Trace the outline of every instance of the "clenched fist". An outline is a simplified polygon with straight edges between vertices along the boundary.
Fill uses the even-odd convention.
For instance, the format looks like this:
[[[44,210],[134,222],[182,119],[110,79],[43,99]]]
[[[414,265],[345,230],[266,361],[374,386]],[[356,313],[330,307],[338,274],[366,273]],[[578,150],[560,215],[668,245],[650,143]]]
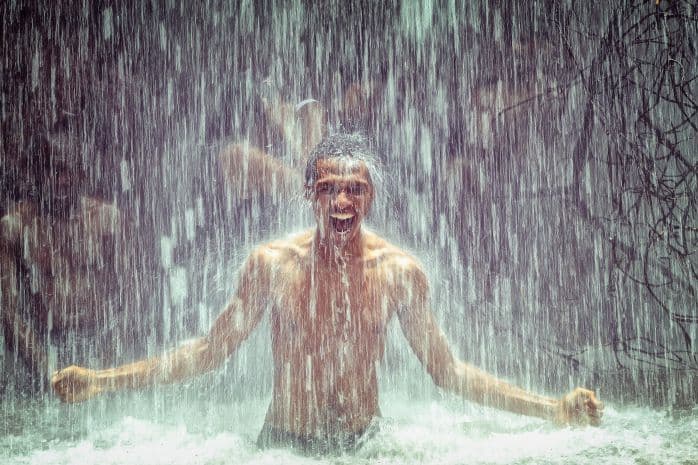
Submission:
[[[87,400],[99,394],[103,391],[97,380],[95,371],[73,365],[54,373],[51,380],[51,384],[55,392],[63,402],[73,403]]]
[[[581,425],[589,425],[599,426],[603,412],[603,403],[597,399],[593,391],[581,388],[577,388],[562,398],[559,402],[555,418],[555,422],[562,425],[572,424]]]

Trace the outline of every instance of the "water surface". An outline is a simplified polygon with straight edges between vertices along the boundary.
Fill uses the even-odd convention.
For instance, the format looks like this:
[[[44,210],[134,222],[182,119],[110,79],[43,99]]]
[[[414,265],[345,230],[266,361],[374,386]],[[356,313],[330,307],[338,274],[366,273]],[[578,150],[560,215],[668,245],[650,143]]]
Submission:
[[[379,430],[357,453],[309,458],[288,449],[259,450],[254,443],[263,420],[268,399],[227,400],[222,398],[206,399],[187,393],[185,388],[165,388],[179,392],[175,400],[152,393],[144,395],[122,395],[74,406],[34,400],[17,401],[13,406],[2,405],[4,412],[9,414],[0,444],[0,462],[8,464],[66,465],[71,464],[168,464],[364,464],[373,463],[396,464],[619,464],[698,463],[698,446],[695,441],[695,432],[698,428],[698,409],[681,413],[637,407],[607,406],[603,424],[598,428],[558,428],[544,421],[478,407],[452,398],[412,399],[403,393],[384,393],[381,404],[384,417],[379,422]]]

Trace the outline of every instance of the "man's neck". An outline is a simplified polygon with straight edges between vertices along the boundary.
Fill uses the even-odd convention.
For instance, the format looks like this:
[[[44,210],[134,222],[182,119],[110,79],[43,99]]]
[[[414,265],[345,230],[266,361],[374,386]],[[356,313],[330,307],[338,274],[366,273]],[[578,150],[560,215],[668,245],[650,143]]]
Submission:
[[[317,258],[328,265],[336,264],[349,263],[362,257],[363,253],[363,231],[359,230],[357,234],[346,242],[338,243],[322,238],[318,229],[313,242],[317,252]]]
[[[41,215],[59,221],[68,220],[81,210],[82,204],[82,198],[58,199],[52,198],[54,199],[41,199],[38,203],[38,210]]]

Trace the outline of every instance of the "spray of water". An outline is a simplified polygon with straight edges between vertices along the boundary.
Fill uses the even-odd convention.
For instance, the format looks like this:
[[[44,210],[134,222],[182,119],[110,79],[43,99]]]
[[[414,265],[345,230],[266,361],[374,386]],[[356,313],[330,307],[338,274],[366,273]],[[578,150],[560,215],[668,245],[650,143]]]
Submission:
[[[2,138],[0,142],[2,315],[0,461],[14,463],[135,463],[146,452],[153,463],[247,463],[308,461],[290,451],[260,451],[253,445],[270,397],[273,376],[268,316],[223,368],[188,384],[110,396],[77,406],[60,405],[47,389],[49,373],[71,363],[100,368],[159,354],[207,332],[234,290],[236,271],[255,245],[313,225],[313,212],[303,195],[303,170],[311,148],[327,133],[360,131],[368,136],[384,170],[368,220],[370,227],[418,256],[429,275],[434,313],[458,356],[532,391],[560,394],[577,385],[593,386],[610,405],[602,429],[566,430],[457,402],[438,391],[410,351],[397,325],[388,326],[387,347],[379,369],[383,418],[379,433],[355,455],[333,459],[341,462],[574,463],[626,461],[667,462],[698,459],[691,437],[696,425],[698,309],[696,122],[698,18],[693,2],[483,2],[327,2],[321,7],[305,2],[92,2],[49,6],[27,0],[2,3]],[[324,278],[311,273],[311,287]]]

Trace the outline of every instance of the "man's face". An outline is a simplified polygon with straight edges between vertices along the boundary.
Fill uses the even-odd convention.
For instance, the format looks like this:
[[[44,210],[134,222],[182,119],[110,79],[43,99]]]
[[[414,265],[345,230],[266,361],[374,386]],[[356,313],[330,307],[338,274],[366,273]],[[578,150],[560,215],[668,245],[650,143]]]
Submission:
[[[62,160],[52,163],[52,170],[49,174],[50,178],[50,186],[52,190],[51,194],[56,198],[61,200],[69,198],[78,188],[82,177],[80,171],[76,169],[71,169],[70,165],[66,162]]]
[[[39,168],[42,185],[39,186],[43,198],[60,209],[65,208],[80,197],[80,192],[84,192],[87,179],[87,174],[80,160],[81,156],[82,144],[78,137],[71,133],[59,132],[41,138],[37,149],[37,156],[41,160]]]
[[[316,164],[318,175],[314,187],[313,197],[314,211],[321,238],[336,246],[342,246],[358,235],[363,219],[369,211],[373,197],[373,189],[366,164],[362,161],[344,158],[319,159]]]

